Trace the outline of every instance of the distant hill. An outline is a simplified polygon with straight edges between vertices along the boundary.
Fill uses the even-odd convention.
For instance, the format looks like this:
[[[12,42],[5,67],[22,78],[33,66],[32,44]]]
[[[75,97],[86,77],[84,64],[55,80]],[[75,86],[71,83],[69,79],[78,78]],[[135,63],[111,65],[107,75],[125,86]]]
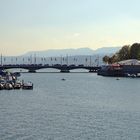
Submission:
[[[3,64],[50,64],[48,65],[56,64],[60,64],[62,60],[62,64],[67,64],[67,60],[68,58],[68,62],[69,66],[71,64],[80,65],[78,64],[90,65],[90,63],[93,65],[102,65],[103,63],[102,58],[106,55],[111,55],[117,52],[120,48],[121,47],[104,47],[106,48],[101,48],[94,50],[93,50],[89,48],[71,49],[53,50],[39,51],[35,51],[29,52],[21,56],[5,57],[5,61],[3,61]],[[36,58],[36,63],[35,61]]]
[[[117,52],[122,48],[120,47],[103,47],[105,48],[100,48],[94,51],[95,54],[113,54]]]
[[[55,49],[57,50],[53,49],[55,50],[51,49],[53,50],[36,51],[32,51],[25,54],[22,56],[28,56],[36,54],[36,56],[41,57],[57,57],[69,55],[70,56],[89,55],[99,54],[104,55],[116,53],[121,47],[103,47],[105,48],[100,48],[95,50],[89,49],[91,48],[87,48],[71,49]]]
[[[46,56],[49,57],[57,57],[69,55],[73,56],[78,55],[92,55],[93,54],[93,50],[89,48],[82,48],[78,49],[56,49],[52,50],[54,49],[49,50],[39,51],[32,51],[25,54],[25,56],[28,56],[36,54],[38,57]]]

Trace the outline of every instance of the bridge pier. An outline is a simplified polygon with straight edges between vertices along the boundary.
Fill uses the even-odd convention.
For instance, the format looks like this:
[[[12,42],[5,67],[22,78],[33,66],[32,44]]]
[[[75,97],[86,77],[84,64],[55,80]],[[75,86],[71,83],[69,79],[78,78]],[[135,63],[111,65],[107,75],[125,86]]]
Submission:
[[[90,73],[96,73],[98,71],[96,70],[92,69],[94,70],[89,70]]]
[[[59,72],[64,73],[69,73],[71,71],[67,70],[62,70]]]
[[[36,73],[36,70],[30,70],[27,72],[32,73]]]

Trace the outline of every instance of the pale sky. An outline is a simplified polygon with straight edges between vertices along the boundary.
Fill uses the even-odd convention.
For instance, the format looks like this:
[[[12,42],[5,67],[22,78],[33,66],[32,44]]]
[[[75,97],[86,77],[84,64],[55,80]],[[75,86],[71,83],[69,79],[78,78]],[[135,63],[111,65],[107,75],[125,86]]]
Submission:
[[[88,47],[92,49],[95,49],[103,47],[122,46],[128,44],[132,44],[139,41],[140,37],[140,9],[139,11],[140,1],[138,0],[0,0],[0,53],[3,53],[5,55],[19,55],[25,53],[29,51],[33,51],[53,49],[60,49],[75,48]]]

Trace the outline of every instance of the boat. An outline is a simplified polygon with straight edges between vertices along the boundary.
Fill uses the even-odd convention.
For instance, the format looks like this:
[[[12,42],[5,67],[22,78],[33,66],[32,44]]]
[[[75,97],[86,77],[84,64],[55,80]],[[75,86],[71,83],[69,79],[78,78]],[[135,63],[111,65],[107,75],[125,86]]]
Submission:
[[[64,81],[67,79],[63,78],[60,80]]]
[[[23,83],[22,88],[23,89],[33,89],[33,83],[29,82],[25,83]]]
[[[131,78],[139,77],[138,75],[140,72],[140,61],[133,59],[129,59],[131,60],[120,61],[120,62],[107,65],[105,65],[101,66],[101,70],[100,68],[97,73],[98,75],[107,76],[122,77],[133,77]]]
[[[14,85],[14,89],[20,89],[21,88],[21,84],[19,83],[15,83]]]
[[[16,72],[12,73],[12,76],[19,77],[21,76],[20,72]]]
[[[0,84],[0,90],[3,90],[4,88],[4,86],[1,82]]]
[[[27,82],[24,82],[24,80],[20,81],[20,80],[16,78],[21,75],[20,74],[20,73],[17,72],[15,73],[6,72],[0,71],[0,90],[5,89],[5,90],[18,89],[22,89],[20,88],[25,89],[33,89],[33,83],[29,82],[25,83]]]
[[[14,80],[14,84],[13,85],[14,89],[20,89],[22,86],[22,82],[19,80]]]
[[[5,89],[9,90],[13,89],[13,88],[12,84],[8,83],[5,84]]]
[[[97,73],[98,75],[107,76],[120,77],[121,77],[125,74],[124,73],[121,65],[117,64],[113,64],[109,65],[104,65],[100,68],[102,69],[99,69]]]
[[[1,76],[0,78],[0,90],[4,89],[5,87],[5,81]]]
[[[116,78],[116,80],[120,80],[120,78]]]
[[[131,74],[132,79],[133,78],[136,78],[138,76],[135,74]]]

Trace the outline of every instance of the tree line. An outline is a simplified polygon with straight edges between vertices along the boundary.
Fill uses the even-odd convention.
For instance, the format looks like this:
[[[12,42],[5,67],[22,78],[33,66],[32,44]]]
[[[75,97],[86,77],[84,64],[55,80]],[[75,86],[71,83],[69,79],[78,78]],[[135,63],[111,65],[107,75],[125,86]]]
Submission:
[[[111,56],[105,55],[103,58],[103,62],[106,63],[110,64],[121,61],[131,59],[136,59],[140,60],[140,43],[135,43],[131,45],[126,45],[124,46],[117,52]]]

